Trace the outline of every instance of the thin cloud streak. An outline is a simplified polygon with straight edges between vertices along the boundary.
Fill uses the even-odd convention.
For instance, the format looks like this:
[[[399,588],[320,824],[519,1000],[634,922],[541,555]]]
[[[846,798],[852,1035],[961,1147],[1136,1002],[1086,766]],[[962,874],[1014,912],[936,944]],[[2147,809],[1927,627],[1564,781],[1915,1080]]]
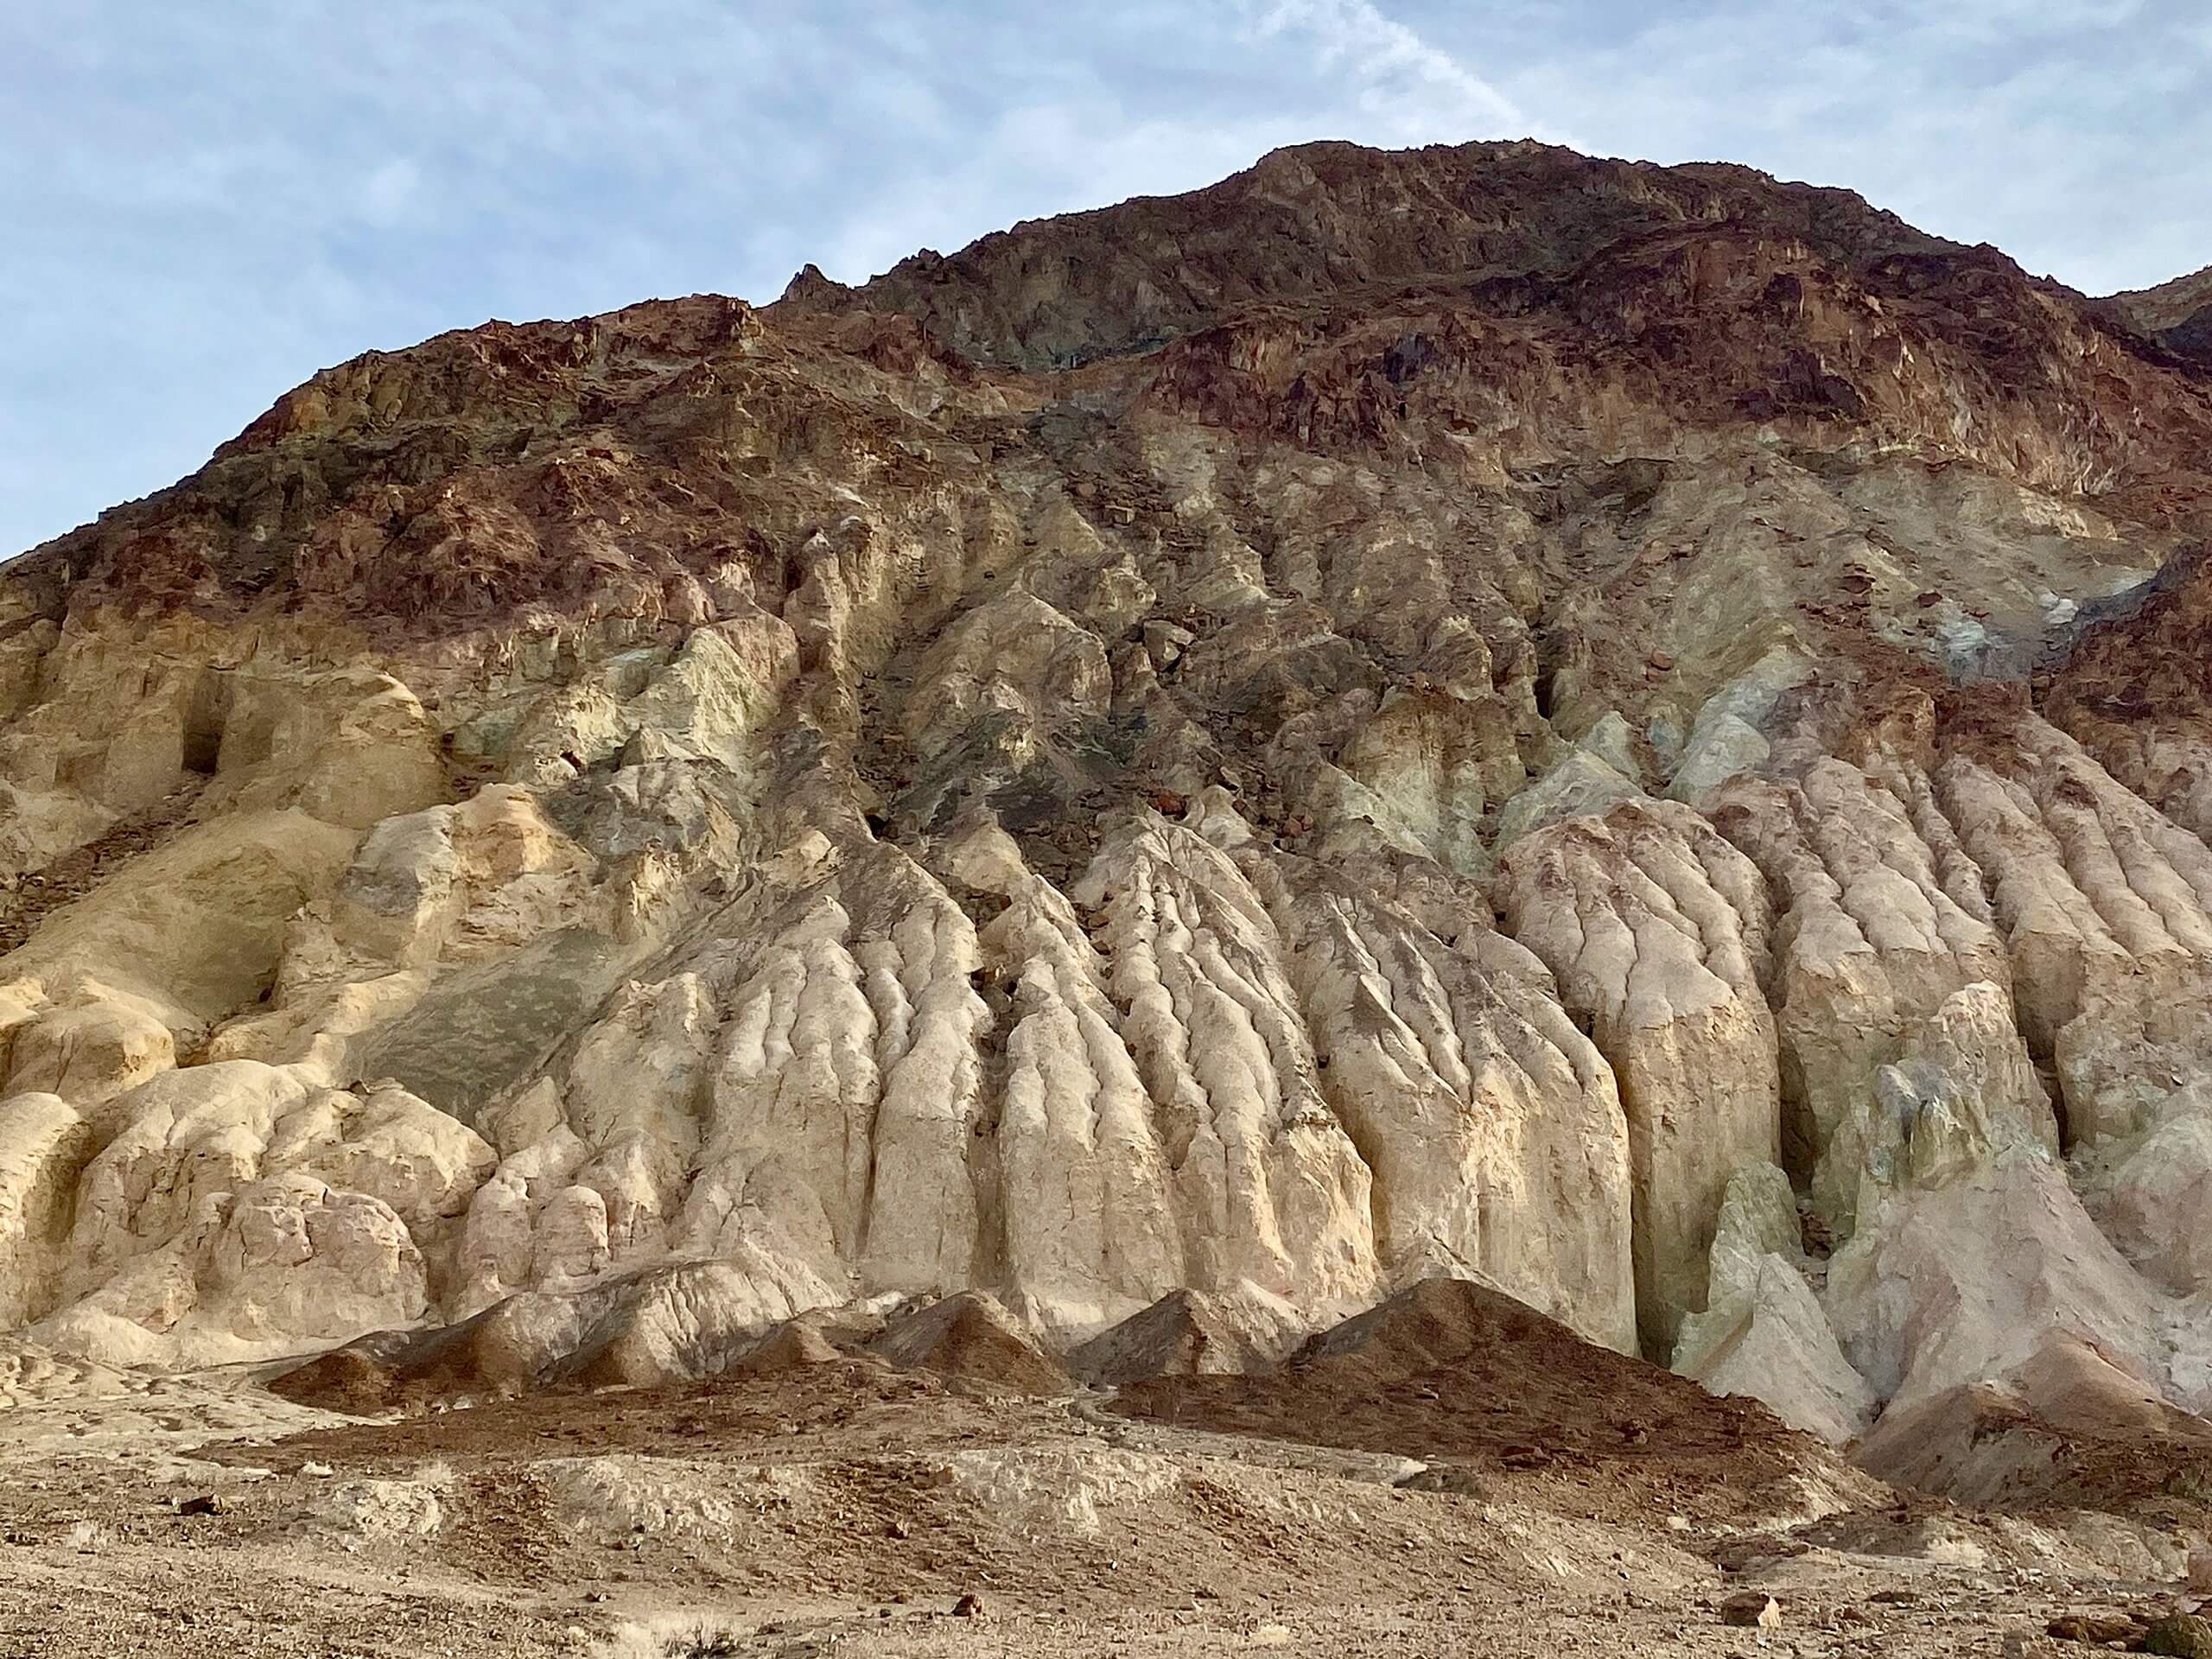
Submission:
[[[1485,131],[1539,137],[1538,128],[1512,99],[1402,21],[1387,16],[1368,0],[1276,0],[1259,10],[1249,30],[1255,39],[1305,35],[1318,45],[1317,67],[1325,73],[1348,73],[1357,84],[1362,111],[1390,124],[1408,144],[1431,141],[1437,116],[1472,123]]]

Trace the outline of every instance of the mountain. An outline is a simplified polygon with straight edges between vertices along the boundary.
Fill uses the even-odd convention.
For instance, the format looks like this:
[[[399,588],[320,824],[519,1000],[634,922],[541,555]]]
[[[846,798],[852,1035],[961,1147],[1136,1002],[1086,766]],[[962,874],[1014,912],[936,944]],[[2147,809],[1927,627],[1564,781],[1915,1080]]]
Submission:
[[[2212,357],[2212,267],[2152,288],[2113,296],[2113,303],[2128,322],[2170,349],[2201,362]]]
[[[2212,854],[2203,553],[2212,515],[2212,357],[2197,350],[2204,279],[2098,302],[1829,191],[1732,168],[1604,162],[1529,143],[1384,154],[1332,143],[1281,151],[1211,189],[1028,224],[848,289],[809,269],[772,305],[696,296],[565,322],[491,323],[318,373],[183,480],[0,568],[1,1322],[42,1364],[185,1369],[312,1357],[364,1338],[385,1362],[522,1388],[610,1365],[657,1384],[715,1371],[810,1309],[978,1292],[1018,1342],[1196,1369],[1255,1365],[1433,1275],[1478,1280],[1602,1346],[1668,1365],[1837,1441],[2008,1376],[2087,1345],[2166,1414],[2212,1409]]]

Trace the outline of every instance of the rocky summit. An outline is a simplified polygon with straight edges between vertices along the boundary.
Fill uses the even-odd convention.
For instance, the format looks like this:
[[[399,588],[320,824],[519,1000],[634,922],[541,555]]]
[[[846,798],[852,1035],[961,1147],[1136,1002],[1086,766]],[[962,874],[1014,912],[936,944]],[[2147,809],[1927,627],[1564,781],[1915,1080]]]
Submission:
[[[310,1651],[416,1620],[414,1651],[973,1650],[978,1629],[1040,1654],[1160,1637],[1159,1652],[1519,1650],[1720,1651],[1725,1621],[1933,1655],[2188,1620],[2190,1552],[2212,1591],[2212,296],[2208,276],[2094,299],[1831,191],[1719,164],[1660,168],[1522,143],[1383,153],[1332,143],[1283,150],[1209,190],[1024,225],[849,289],[808,267],[772,304],[698,296],[567,322],[491,323],[315,375],[184,480],[0,567],[0,1395],[28,1497],[0,1590],[19,1640],[82,1643],[73,1593],[136,1625],[130,1651]],[[364,1549],[422,1578],[410,1614],[344,1557]],[[169,1609],[212,1570],[246,1624]],[[1124,1560],[1182,1599],[1135,1603]]]

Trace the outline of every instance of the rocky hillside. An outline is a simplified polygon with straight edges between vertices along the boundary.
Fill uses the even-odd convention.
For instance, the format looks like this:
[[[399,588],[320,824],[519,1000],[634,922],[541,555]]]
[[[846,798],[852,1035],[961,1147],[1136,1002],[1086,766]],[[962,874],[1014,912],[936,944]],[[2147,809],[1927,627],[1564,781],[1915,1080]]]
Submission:
[[[1252,1369],[1426,1276],[1478,1277],[1604,1345],[1661,1361],[1835,1440],[2031,1366],[2101,1367],[2170,1411],[2212,1408],[2212,711],[2205,699],[2212,365],[2158,318],[2027,277],[1999,252],[1933,239],[1853,198],[1726,167],[1633,167],[1523,143],[1384,155],[1332,143],[1281,152],[1211,190],[1026,226],[847,290],[808,271],[772,306],[697,296],[565,323],[491,324],[318,374],[184,480],[1,569],[0,1322],[20,1350],[103,1366],[196,1367],[467,1326],[470,1366],[528,1381],[612,1350],[632,1379],[698,1375],[808,1309],[976,1288],[1054,1351],[1160,1352],[1167,1369]]]
[[[2152,289],[2114,296],[2116,304],[2128,323],[2176,352],[2202,360],[2212,358],[2212,268],[2208,268]]]

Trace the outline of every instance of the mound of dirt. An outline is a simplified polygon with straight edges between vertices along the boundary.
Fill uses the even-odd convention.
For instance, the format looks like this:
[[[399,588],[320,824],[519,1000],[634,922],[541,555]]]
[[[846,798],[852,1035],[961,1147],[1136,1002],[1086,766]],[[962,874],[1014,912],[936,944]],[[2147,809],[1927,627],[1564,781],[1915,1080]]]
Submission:
[[[1118,1387],[1166,1376],[1247,1375],[1271,1370],[1294,1346],[1299,1332],[1289,1319],[1255,1299],[1185,1289],[1175,1292],[1073,1350],[1066,1357],[1069,1370],[1093,1385]]]
[[[804,1369],[824,1363],[834,1363],[844,1356],[816,1324],[794,1320],[778,1325],[731,1369],[738,1374],[766,1374]]]
[[[1278,1371],[1269,1376],[1166,1376],[1125,1387],[1112,1408],[1128,1416],[1221,1432],[1393,1453],[1483,1471],[1512,1471],[1538,1477],[1548,1503],[1573,1514],[1618,1516],[1627,1510],[1706,1518],[1796,1516],[1881,1499],[1882,1489],[1812,1437],[1788,1429],[1764,1406],[1744,1397],[1718,1398],[1671,1372],[1587,1342],[1555,1321],[1503,1294],[1464,1280],[1427,1279],[1312,1339]]]
[[[357,1415],[371,1415],[394,1410],[418,1410],[459,1398],[512,1392],[536,1380],[535,1376],[501,1377],[502,1368],[486,1352],[484,1321],[475,1320],[423,1332],[375,1332],[267,1379],[269,1391],[291,1402]]]
[[[373,1333],[276,1376],[266,1386],[287,1400],[362,1416],[552,1388],[658,1388],[724,1376],[768,1376],[847,1360],[921,1371],[1027,1394],[1064,1395],[1076,1386],[1065,1368],[1036,1344],[994,1297],[964,1293],[911,1306],[887,1322],[868,1301],[817,1309],[770,1324],[715,1323],[691,1306],[688,1319],[671,1314],[713,1263],[655,1271],[571,1297],[531,1295],[514,1298],[458,1325],[429,1330]]]
[[[2088,1342],[2061,1337],[1999,1380],[1962,1384],[1886,1414],[1857,1450],[1860,1465],[1887,1481],[1974,1505],[2024,1512],[2088,1509],[2201,1527],[2212,1518],[2212,1423],[2176,1408]]]
[[[893,1318],[868,1349],[903,1370],[918,1370],[1027,1394],[1057,1395],[1071,1392],[1075,1385],[1066,1369],[1040,1348],[1023,1332],[995,1297],[969,1291],[945,1297]]]
[[[273,1391],[295,1401],[359,1414],[498,1395],[549,1386],[655,1387],[719,1376],[747,1357],[781,1323],[753,1295],[741,1271],[728,1263],[703,1262],[657,1268],[569,1293],[533,1292],[513,1296],[451,1326],[372,1333],[291,1370],[270,1382]],[[832,1351],[854,1348],[880,1328],[880,1319],[859,1308],[820,1329]]]

